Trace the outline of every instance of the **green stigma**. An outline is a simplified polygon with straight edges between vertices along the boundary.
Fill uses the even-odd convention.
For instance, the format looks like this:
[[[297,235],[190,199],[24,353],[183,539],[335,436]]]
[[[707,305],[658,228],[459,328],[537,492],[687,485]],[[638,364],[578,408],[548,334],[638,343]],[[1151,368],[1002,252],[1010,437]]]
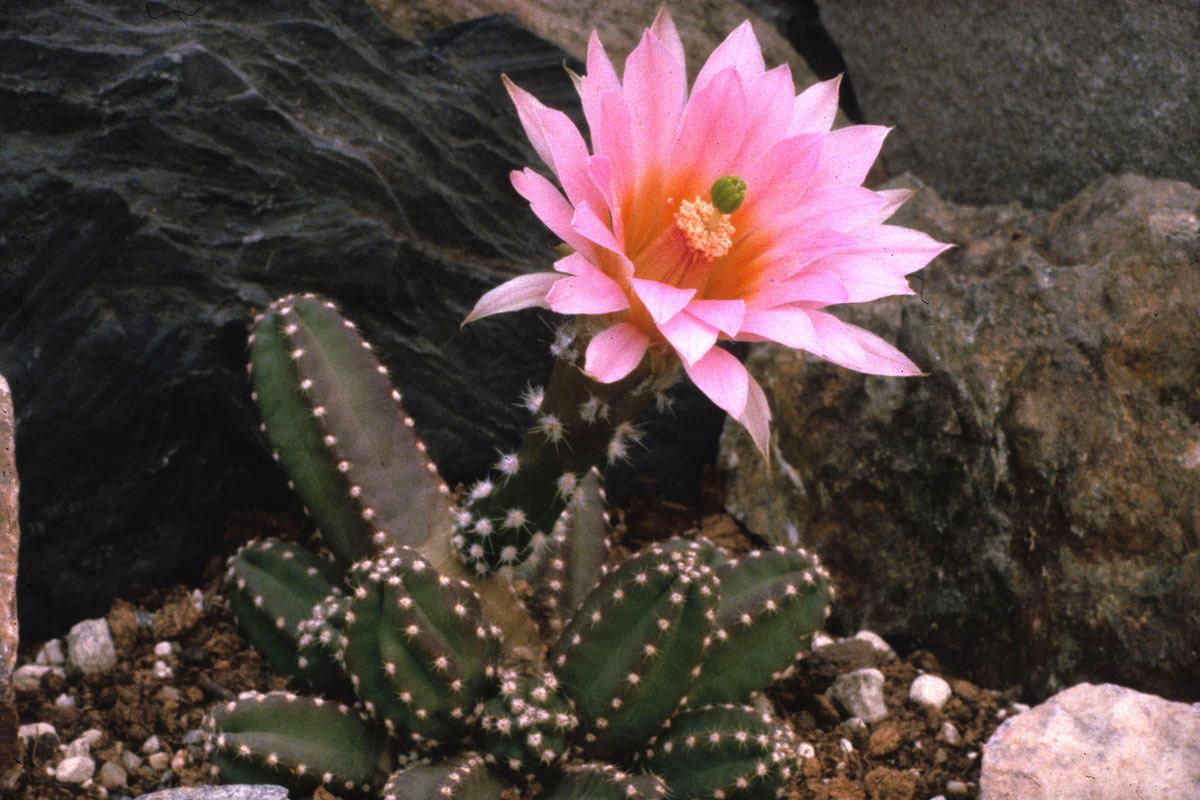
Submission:
[[[710,195],[713,206],[723,214],[731,214],[741,206],[745,198],[747,186],[745,182],[735,175],[725,175],[715,181],[710,191]]]

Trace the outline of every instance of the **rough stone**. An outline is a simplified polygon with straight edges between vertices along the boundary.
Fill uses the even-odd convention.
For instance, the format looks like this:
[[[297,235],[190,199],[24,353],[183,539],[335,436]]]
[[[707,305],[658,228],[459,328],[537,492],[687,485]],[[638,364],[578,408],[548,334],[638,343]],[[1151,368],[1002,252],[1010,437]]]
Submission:
[[[886,718],[888,713],[883,694],[884,679],[883,673],[873,667],[853,671],[839,676],[825,694],[835,700],[853,717],[858,717],[868,723],[878,722]]]
[[[21,692],[34,692],[40,689],[42,680],[45,675],[51,673],[56,673],[65,678],[65,669],[50,665],[27,664],[15,669],[12,678],[12,684],[15,690]]]
[[[1083,683],[1055,695],[1043,703],[1002,723],[984,746],[980,786],[980,800],[1054,800],[1058,798],[1086,797],[1090,800],[1174,800],[1187,797],[1200,797],[1200,707],[1171,701],[1112,684],[1094,685]]]
[[[213,0],[188,17],[118,0],[69,0],[64,4],[24,4],[0,32],[6,67],[0,78],[0,169],[7,178],[0,190],[0,364],[21,410],[16,450],[22,479],[21,606],[29,638],[48,638],[78,619],[97,616],[131,584],[193,581],[219,546],[220,532],[234,509],[297,507],[259,437],[244,370],[246,329],[253,313],[284,292],[315,291],[331,296],[358,323],[388,366],[431,453],[451,484],[483,476],[500,448],[515,445],[528,421],[514,398],[549,373],[550,319],[532,311],[458,328],[481,293],[509,277],[549,266],[554,240],[508,183],[510,169],[539,164],[498,77],[502,73],[581,121],[577,95],[562,64],[583,65],[505,16],[467,21],[419,43],[398,38],[365,3]],[[721,413],[692,391],[679,402],[708,416],[659,417],[638,468],[682,487],[696,481],[719,432]]]
[[[225,786],[204,786],[170,789],[141,795],[134,800],[288,800],[288,792],[284,787],[273,785],[227,785]]]
[[[78,755],[65,758],[55,767],[55,778],[62,783],[80,784],[91,779],[96,771],[95,762],[91,757],[83,755]]]
[[[19,542],[18,507],[19,482],[15,464],[14,416],[11,392],[4,376],[0,374],[0,790],[4,790],[15,778],[20,769],[17,731],[19,726],[19,718],[14,702],[13,674],[16,662],[19,640],[16,591]]]
[[[97,779],[101,786],[111,790],[127,786],[127,774],[126,770],[116,763],[111,761],[107,761],[102,764],[97,773]]]
[[[93,619],[79,622],[72,627],[66,636],[67,656],[68,669],[77,673],[90,674],[106,672],[114,667],[117,661],[116,652],[106,619]]]
[[[940,710],[950,698],[952,693],[950,686],[943,678],[929,674],[924,674],[916,677],[910,685],[909,699],[919,705],[933,709]]]
[[[841,0],[819,3],[822,19],[845,58],[864,116],[871,122],[895,126],[882,151],[893,172],[913,171],[955,201],[975,204],[1018,201],[1048,208],[1063,202],[1103,175],[1130,172],[1200,184],[1200,149],[1195,145],[1200,124],[1200,62],[1194,56],[1200,36],[1200,18],[1194,3],[1171,0],[1111,0],[1100,6],[1088,0],[1036,3],[1025,0],[998,0],[972,7],[970,13],[950,13],[940,0]]]
[[[731,470],[726,503],[750,530],[774,542],[796,540],[820,554],[839,586],[830,628],[850,631],[865,623],[889,640],[936,652],[946,669],[983,685],[1022,685],[1036,697],[1081,680],[1118,680],[1168,697],[1199,699],[1200,627],[1194,621],[1200,598],[1200,340],[1195,311],[1200,305],[1200,191],[1188,184],[1127,175],[1098,182],[1053,213],[1018,206],[965,207],[944,202],[926,187],[894,219],[957,245],[911,279],[916,295],[845,308],[839,315],[894,342],[930,375],[909,380],[861,375],[776,346],[757,346],[748,363],[772,403],[777,451],[772,475],[740,432],[727,426],[720,463]]]

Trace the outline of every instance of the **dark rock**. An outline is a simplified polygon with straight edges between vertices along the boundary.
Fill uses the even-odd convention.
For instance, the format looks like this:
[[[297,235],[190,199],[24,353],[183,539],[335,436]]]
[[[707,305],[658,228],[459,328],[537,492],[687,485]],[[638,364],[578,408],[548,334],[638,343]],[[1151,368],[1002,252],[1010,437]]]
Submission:
[[[1200,36],[1200,17],[1195,4],[1170,0],[1121,0],[1099,4],[1086,0],[1046,3],[1011,0],[972,5],[968,13],[953,13],[944,3],[903,0],[839,0],[819,3],[821,20],[844,55],[867,121],[897,126],[883,148],[884,159],[895,174],[911,170],[956,202],[983,204],[1016,200],[1046,208],[1060,204],[1103,175],[1130,172],[1200,184],[1200,61],[1194,56]]]
[[[1200,671],[1200,395],[1200,221],[1200,190],[1183,183],[1124,176],[1096,184],[1053,213],[1009,206],[967,207],[945,203],[926,188],[902,210],[896,221],[958,245],[913,278],[919,295],[845,308],[840,315],[896,343],[930,376],[908,380],[860,375],[781,348],[763,347],[751,355],[752,368],[772,400],[780,458],[771,477],[740,433],[727,427],[722,462],[732,468],[727,503],[751,530],[776,542],[795,536],[828,564],[839,590],[831,625],[846,631],[866,624],[904,652],[920,647],[934,651],[950,671],[987,686],[1020,684],[1034,698],[1076,681],[1114,681],[1168,697],[1199,699],[1194,678]]]
[[[498,77],[506,71],[552,106],[578,110],[578,100],[563,66],[565,54],[503,17],[462,24],[421,45],[401,40],[362,3],[218,0],[193,6],[74,0],[26,3],[0,27],[0,123],[5,181],[1,184],[0,369],[10,381],[18,410],[17,457],[22,478],[20,598],[24,635],[33,640],[57,633],[77,619],[104,614],[111,598],[134,584],[194,579],[219,545],[220,530],[234,508],[296,508],[260,441],[244,375],[245,337],[251,313],[288,291],[315,291],[332,297],[363,329],[389,367],[422,436],[451,484],[482,476],[501,444],[512,447],[526,421],[515,403],[521,389],[549,372],[550,322],[529,311],[459,329],[459,323],[482,292],[510,276],[547,267],[553,239],[508,184],[510,169],[537,164]],[[660,440],[656,454],[667,465],[692,464]]]

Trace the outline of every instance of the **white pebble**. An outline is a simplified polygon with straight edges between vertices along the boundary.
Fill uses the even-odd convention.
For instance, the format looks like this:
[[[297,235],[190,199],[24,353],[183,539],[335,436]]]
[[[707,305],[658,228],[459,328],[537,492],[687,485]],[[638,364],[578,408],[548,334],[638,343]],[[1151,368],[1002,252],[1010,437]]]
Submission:
[[[153,735],[146,739],[141,748],[141,752],[145,754],[151,754],[159,752],[162,746],[160,741],[157,735]]]
[[[28,740],[39,738],[44,735],[57,735],[57,732],[53,725],[43,722],[37,722],[18,726],[18,740],[21,741],[21,748],[25,747]]]
[[[1019,714],[1030,710],[1031,707],[1027,704],[1019,702],[1015,702],[1011,704],[1010,708],[1014,714]]]
[[[931,797],[930,800],[946,800],[945,796],[943,795],[936,795],[938,796]]]
[[[48,673],[56,673],[65,678],[65,672],[62,668],[48,665],[29,664],[18,668],[12,673],[12,685],[17,692],[32,692],[39,691],[42,678]]]
[[[853,734],[864,734],[868,730],[868,726],[865,720],[857,716],[853,716],[841,723],[839,727]]]
[[[40,648],[36,655],[34,663],[38,665],[49,665],[60,666],[64,665],[66,660],[64,648],[62,640],[56,638],[48,641]]]
[[[148,757],[147,762],[152,770],[159,772],[165,771],[170,764],[171,756],[166,752],[159,751],[152,754]]]
[[[173,676],[173,670],[163,660],[155,660],[152,670],[155,677],[161,680],[165,680]]]
[[[951,745],[958,745],[961,741],[961,736],[954,724],[946,720],[941,727],[941,735],[946,742]]]
[[[127,772],[134,772],[142,765],[143,759],[131,750],[126,749],[121,752],[120,757],[121,764]]]
[[[838,743],[839,748],[846,754],[852,753],[854,749],[853,745],[847,738],[841,738]]]
[[[59,782],[81,784],[91,779],[95,771],[95,763],[89,756],[72,756],[61,761],[56,768],[54,775]]]
[[[178,774],[183,770],[187,763],[188,758],[186,750],[181,749],[176,752],[171,762],[171,769]]]
[[[909,699],[924,707],[940,710],[950,698],[952,693],[951,688],[947,682],[940,677],[929,674],[923,674],[916,677],[910,686]]]
[[[55,699],[54,704],[59,707],[68,708],[74,707],[76,703],[75,698],[65,693],[62,693]]]
[[[66,635],[67,659],[68,665],[73,671],[85,674],[102,673],[114,668],[118,660],[109,627],[104,618],[80,621]]]
[[[168,641],[159,641],[155,646],[153,651],[155,656],[162,658],[164,658],[171,655],[173,651],[171,643]]]
[[[968,786],[964,781],[952,780],[946,783],[946,790],[948,794],[955,795],[961,795],[966,794],[968,790]]]
[[[834,637],[823,631],[819,631],[813,635],[811,649],[815,650],[820,647],[834,644],[838,641]]]
[[[871,668],[853,670],[838,676],[826,694],[832,699],[837,701],[853,716],[860,716],[868,723],[876,723],[887,717],[888,713],[884,698],[884,676],[879,670]]]
[[[797,748],[797,754],[799,758],[805,759],[812,758],[816,755],[814,746],[810,743],[806,742],[802,742]]]
[[[854,639],[868,642],[877,651],[887,655],[889,660],[896,657],[893,649],[882,637],[870,630],[860,630],[854,635]]]

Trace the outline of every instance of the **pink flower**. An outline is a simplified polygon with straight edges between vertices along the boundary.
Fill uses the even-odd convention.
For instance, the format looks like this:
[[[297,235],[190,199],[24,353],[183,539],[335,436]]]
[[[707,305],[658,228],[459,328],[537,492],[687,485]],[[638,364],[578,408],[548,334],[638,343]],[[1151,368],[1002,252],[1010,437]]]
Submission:
[[[531,169],[512,172],[512,183],[547,227],[575,250],[547,272],[521,276],[485,293],[466,320],[532,306],[589,318],[596,325],[585,354],[584,371],[599,382],[615,382],[630,373],[650,351],[679,361],[699,390],[744,425],[765,454],[771,414],[763,391],[734,356],[716,345],[722,340],[779,342],[863,373],[901,376],[921,374],[909,358],[872,333],[842,322],[824,310],[827,306],[913,293],[903,276],[921,268],[947,247],[922,233],[882,223],[908,198],[904,190],[874,192],[861,186],[888,129],[864,124],[830,131],[837,107],[839,78],[816,84],[797,96],[787,64],[768,71],[749,22],[742,24],[711,54],[688,93],[682,44],[670,16],[663,10],[629,56],[620,80],[594,31],[590,40],[586,75],[576,79],[595,152],[564,113],[548,108],[505,78],[527,136],[562,188]]]

